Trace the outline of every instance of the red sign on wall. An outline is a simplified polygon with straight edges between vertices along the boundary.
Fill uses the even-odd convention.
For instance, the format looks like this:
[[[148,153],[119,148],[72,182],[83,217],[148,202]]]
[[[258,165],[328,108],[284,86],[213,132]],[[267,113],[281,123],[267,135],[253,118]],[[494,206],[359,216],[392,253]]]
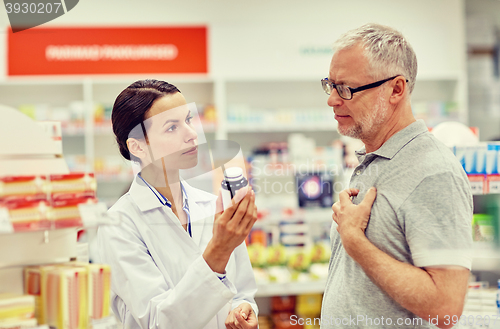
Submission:
[[[148,27],[126,28],[34,28],[15,34],[8,30],[8,75],[12,76],[29,75],[76,75],[99,74],[179,73],[207,73],[207,27]]]

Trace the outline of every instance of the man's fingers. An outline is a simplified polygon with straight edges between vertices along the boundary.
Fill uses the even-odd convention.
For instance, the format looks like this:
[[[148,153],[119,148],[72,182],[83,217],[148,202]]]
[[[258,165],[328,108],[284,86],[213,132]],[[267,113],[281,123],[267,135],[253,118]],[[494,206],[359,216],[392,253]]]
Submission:
[[[336,202],[332,207],[333,215],[332,213],[332,218],[338,225],[337,218],[339,217],[337,217],[340,211],[340,206],[339,202]]]
[[[332,210],[334,213],[338,213],[340,210],[340,204],[339,202],[335,202],[332,206]]]
[[[339,195],[339,200],[341,205],[344,206],[350,204],[348,203],[352,203],[351,201],[351,197],[354,196],[356,196],[359,192],[359,190],[358,189],[350,188],[342,191]]]
[[[347,190],[344,190],[340,192],[339,196],[339,200],[340,204],[344,205],[351,201],[350,198],[349,194],[345,191]]]
[[[364,205],[370,208],[370,210],[376,198],[377,192],[375,187],[373,187],[369,189],[365,196],[363,200],[360,204]]]
[[[349,195],[349,197],[355,196],[358,195],[359,191],[359,189],[353,188],[349,188],[345,190]]]

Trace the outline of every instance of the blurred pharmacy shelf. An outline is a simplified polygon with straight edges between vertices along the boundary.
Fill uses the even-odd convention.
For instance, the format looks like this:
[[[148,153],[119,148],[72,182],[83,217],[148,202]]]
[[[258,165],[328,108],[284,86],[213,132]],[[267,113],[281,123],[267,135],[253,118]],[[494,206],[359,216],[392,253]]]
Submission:
[[[299,123],[277,123],[273,124],[265,123],[261,124],[251,123],[230,123],[227,128],[228,133],[246,133],[250,132],[257,133],[290,132],[311,131],[335,131],[337,128],[337,121],[330,121],[332,122],[310,123],[301,124]]]
[[[326,280],[320,280],[316,281],[298,282],[276,283],[258,284],[258,289],[255,297],[287,296],[293,295],[323,293],[326,285]]]
[[[297,282],[275,283],[264,283],[258,284],[258,289],[256,297],[285,296],[290,295],[308,294],[317,293],[323,293],[326,285],[326,280],[316,280],[318,281]],[[493,248],[488,244],[474,243],[474,253],[472,265],[472,271],[483,271],[500,272],[500,251]]]
[[[256,297],[285,296],[292,295],[323,293],[326,285],[326,280],[310,280],[312,281],[300,282],[272,283],[261,283],[257,285],[258,289]],[[500,272],[500,251],[494,249],[488,244],[474,243],[474,253],[472,267],[472,271],[483,271]]]
[[[326,223],[333,222],[332,215],[332,210],[329,208],[313,208],[309,209],[305,208],[301,209],[294,209],[294,212],[292,216],[287,216],[279,214],[270,214],[258,221],[254,224],[254,228],[262,228],[271,225],[278,225],[283,222],[292,221],[296,222],[299,221],[307,224],[318,223]]]
[[[474,242],[473,248],[472,271],[488,271],[500,273],[500,248],[494,247],[492,243],[478,242]]]
[[[0,235],[0,270],[5,268],[20,267],[31,265],[38,265],[42,264],[67,262],[72,258],[76,257],[76,252],[77,228],[65,228],[67,229],[49,230],[30,232],[22,232]],[[1,284],[0,288],[5,289]]]
[[[61,155],[63,151],[38,124],[21,113],[8,107],[1,107],[3,119],[0,123],[0,136],[5,140],[14,139],[17,143],[3,143],[0,147],[0,155],[2,159],[0,163],[2,175],[9,176],[60,174],[68,174],[69,170]],[[5,234],[0,235],[0,292],[23,293],[23,285],[22,266],[50,262],[60,262],[67,261],[76,256],[77,233],[74,227],[62,230]],[[9,219],[4,212],[2,223],[3,231],[10,231],[5,229]]]
[[[77,237],[77,231],[83,227],[93,227],[104,224],[117,224],[121,219],[107,215],[107,207],[102,203],[92,203],[75,205],[71,208],[59,209],[58,216],[69,213],[73,216],[73,211],[77,211],[78,227],[67,227],[54,229],[57,217],[40,218],[51,225],[47,227],[40,227],[35,225],[36,231],[30,231],[31,226],[24,227],[22,232],[15,231],[11,221],[11,212],[6,208],[0,208],[0,292],[23,294],[23,266],[66,262],[78,258]],[[59,139],[49,135],[45,130],[45,125],[39,124],[15,109],[1,106],[3,120],[0,123],[0,136],[5,140],[14,139],[17,143],[5,143],[0,146],[0,171],[3,176],[46,176],[55,175],[61,177],[70,173],[62,155],[62,146]],[[29,215],[37,219],[37,214],[28,213],[24,211],[23,215]]]
[[[200,115],[209,119],[202,122],[203,130],[209,139],[234,140],[240,144],[245,156],[265,141],[286,142],[289,133],[302,132],[318,141],[317,146],[326,146],[338,136],[332,110],[327,104],[327,96],[321,88],[320,80],[307,77],[284,78],[256,77],[258,76],[224,79],[216,79],[203,75],[155,75],[149,77],[169,81],[179,88],[188,101],[196,104]],[[84,160],[76,162],[77,168],[72,167],[75,162],[70,162],[70,170],[100,173],[95,169],[96,159],[112,156],[120,157],[109,121],[110,109],[118,94],[133,82],[144,77],[135,75],[117,77],[109,76],[80,77],[16,77],[0,82],[0,98],[3,104],[23,110],[38,121],[50,119],[62,122],[64,155],[79,156]],[[419,116],[429,119],[431,115],[444,115],[440,111],[447,107],[434,105],[455,103],[460,112],[455,116],[466,124],[467,112],[467,100],[464,96],[464,76],[456,72],[443,72],[439,74],[422,74],[418,76],[411,101],[419,105]],[[124,191],[117,189],[115,195],[106,197],[119,198]],[[210,114],[202,113],[209,108]]]

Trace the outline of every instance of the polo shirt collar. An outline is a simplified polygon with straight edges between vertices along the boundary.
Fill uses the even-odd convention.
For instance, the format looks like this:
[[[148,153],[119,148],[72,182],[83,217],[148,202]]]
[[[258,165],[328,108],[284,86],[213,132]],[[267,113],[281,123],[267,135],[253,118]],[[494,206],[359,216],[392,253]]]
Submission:
[[[381,156],[390,160],[406,145],[419,135],[429,131],[424,121],[420,119],[412,123],[395,134],[388,140],[377,150],[367,155]],[[365,156],[367,156],[365,147],[355,152],[360,163],[363,161]]]

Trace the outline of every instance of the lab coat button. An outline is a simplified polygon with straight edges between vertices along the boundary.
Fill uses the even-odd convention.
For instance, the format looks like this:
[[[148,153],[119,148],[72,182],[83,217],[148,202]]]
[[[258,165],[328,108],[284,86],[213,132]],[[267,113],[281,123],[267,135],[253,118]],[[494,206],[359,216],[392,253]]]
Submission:
[[[233,293],[231,291],[227,290],[225,292],[224,290],[222,294],[224,298],[229,298],[233,297]]]

